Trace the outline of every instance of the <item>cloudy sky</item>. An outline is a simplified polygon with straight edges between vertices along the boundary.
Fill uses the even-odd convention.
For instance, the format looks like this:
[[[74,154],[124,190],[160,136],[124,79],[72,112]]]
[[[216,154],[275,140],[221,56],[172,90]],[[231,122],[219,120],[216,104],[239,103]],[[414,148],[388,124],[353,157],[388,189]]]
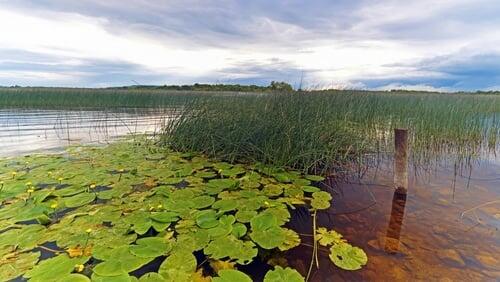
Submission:
[[[500,2],[496,0],[421,0],[417,1],[365,0],[283,0],[279,1],[265,0],[164,0],[0,0],[0,85],[98,87],[137,84],[235,83],[254,84],[267,84],[272,80],[283,80],[297,86],[302,82],[305,87],[323,88],[327,87],[344,88],[383,89],[405,88],[449,91],[462,90],[500,90]]]

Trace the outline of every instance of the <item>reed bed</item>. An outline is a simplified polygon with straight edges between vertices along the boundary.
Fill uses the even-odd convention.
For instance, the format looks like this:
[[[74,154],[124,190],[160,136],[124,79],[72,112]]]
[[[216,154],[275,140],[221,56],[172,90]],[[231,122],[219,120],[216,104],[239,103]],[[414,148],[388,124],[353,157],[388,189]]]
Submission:
[[[291,167],[311,171],[322,171],[332,169],[360,159],[367,154],[391,152],[392,148],[393,128],[409,128],[411,135],[412,156],[414,163],[425,163],[445,157],[466,160],[480,156],[485,152],[497,148],[500,135],[500,97],[496,95],[424,93],[366,92],[346,91],[327,91],[254,96],[208,97],[197,100],[183,110],[181,117],[167,126],[162,141],[177,150],[201,152],[230,161],[264,162],[278,166]]]
[[[216,95],[220,95],[220,93],[213,92],[193,91],[160,90],[148,89],[99,89],[77,88],[0,88],[0,108],[24,108],[47,109],[91,108],[124,108],[128,107],[141,108],[147,108],[170,107],[181,106],[198,97]],[[232,93],[227,93],[223,95],[229,95]]]

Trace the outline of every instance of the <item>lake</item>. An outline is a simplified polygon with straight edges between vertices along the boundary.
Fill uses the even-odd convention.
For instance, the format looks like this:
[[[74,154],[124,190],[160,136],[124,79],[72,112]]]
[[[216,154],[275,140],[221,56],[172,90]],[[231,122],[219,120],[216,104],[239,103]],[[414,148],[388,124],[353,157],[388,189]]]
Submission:
[[[174,116],[175,110],[171,109],[145,109],[124,108],[104,111],[100,110],[26,110],[18,109],[12,110],[6,109],[0,110],[0,156],[12,156],[36,152],[61,151],[65,146],[77,144],[105,144],[119,137],[131,134],[141,133],[153,134],[159,131],[164,123]]]
[[[369,258],[368,266],[358,271],[350,272],[341,270],[330,264],[327,251],[320,251],[320,269],[313,271],[312,281],[360,281],[364,280],[399,281],[419,280],[424,281],[498,281],[500,276],[500,164],[499,158],[492,154],[483,160],[464,166],[456,166],[452,162],[426,168],[411,168],[410,183],[407,196],[395,194],[392,183],[392,163],[389,157],[362,169],[355,175],[350,174],[328,179],[322,186],[334,195],[333,207],[319,215],[319,225],[336,229],[349,241],[365,250]],[[0,110],[0,156],[11,156],[41,152],[59,152],[67,145],[82,144],[106,144],[120,137],[137,133],[156,134],[166,122],[175,117],[175,110],[120,109],[110,111],[90,110],[17,110]],[[305,244],[285,254],[288,263],[305,275],[310,260],[311,228],[311,218],[308,211],[299,209],[293,212],[294,219],[289,226],[301,234]]]

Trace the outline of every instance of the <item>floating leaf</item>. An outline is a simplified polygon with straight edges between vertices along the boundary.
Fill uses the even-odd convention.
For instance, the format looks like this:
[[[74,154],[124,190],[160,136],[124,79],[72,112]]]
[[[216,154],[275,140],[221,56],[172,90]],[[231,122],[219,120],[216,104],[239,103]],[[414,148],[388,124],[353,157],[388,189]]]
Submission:
[[[246,241],[238,240],[235,236],[230,235],[226,237],[221,237],[217,238],[209,243],[207,247],[204,249],[204,253],[212,258],[217,259],[222,259],[227,258],[230,260],[235,261],[239,264],[246,264],[252,261],[252,260],[257,254],[257,250],[254,243],[250,241]]]
[[[42,261],[32,269],[28,271],[24,275],[24,277],[34,281],[48,281],[52,280],[56,277],[63,277],[69,275],[73,271],[76,264],[83,264],[88,261],[89,257],[83,257],[71,258],[64,254],[59,255]]]
[[[252,282],[252,280],[249,276],[244,273],[237,270],[231,269],[224,269],[226,270],[222,270],[218,273],[219,277],[215,277],[211,280],[214,282]]]
[[[251,225],[252,231],[250,234],[251,239],[264,249],[272,249],[280,246],[284,243],[285,239],[285,235],[283,229],[278,226],[276,217],[270,213],[264,213],[266,214],[261,214],[255,217],[251,220]]]
[[[328,231],[326,228],[321,227],[317,229],[317,238],[320,245],[324,246],[328,246],[332,244],[338,244],[343,242],[342,235],[333,230]]]
[[[86,276],[81,274],[74,273],[72,273],[68,275],[63,277],[63,278],[56,280],[59,282],[88,282],[92,281]]]
[[[316,209],[323,210],[321,209],[326,209],[330,207],[330,202],[332,198],[330,194],[326,192],[322,191],[318,192],[314,192],[312,196],[313,196],[313,199],[311,201],[311,206]]]
[[[140,277],[139,282],[164,282],[165,280],[165,278],[159,274],[154,272],[149,272]]]
[[[202,210],[204,211],[199,211],[196,216],[196,223],[199,227],[204,228],[212,228],[218,225],[219,223],[218,219],[217,218],[217,213],[213,210]]]
[[[258,214],[256,211],[250,211],[240,210],[235,214],[236,220],[243,223],[247,223]]]
[[[321,191],[322,190],[317,187],[311,186],[302,186],[303,191],[305,192],[312,193]]]
[[[122,275],[137,269],[146,264],[152,260],[152,258],[144,258],[133,255],[129,250],[129,246],[121,246],[111,251],[107,260],[98,264],[93,268],[93,272],[100,276],[117,276]]]
[[[283,234],[285,238],[282,244],[277,247],[282,251],[288,250],[297,246],[301,244],[301,240],[298,234],[294,231],[290,229],[287,229],[283,228]]]
[[[357,247],[353,247],[353,246],[347,243],[342,243],[338,244],[334,244],[330,249],[330,253],[329,257],[334,264],[339,267],[346,270],[355,270],[359,269],[366,264],[368,259],[366,253],[361,249]]]
[[[34,267],[38,260],[41,252],[36,252],[20,253],[14,252],[3,255],[0,259],[0,281],[8,281],[22,275],[27,271]]]
[[[306,175],[305,178],[312,181],[317,182],[323,181],[325,178],[321,176],[315,175]]]
[[[246,234],[247,230],[247,228],[244,224],[240,223],[237,223],[232,226],[232,233],[236,238],[240,238],[244,236]]]
[[[179,251],[174,252],[168,257],[163,261],[159,268],[158,273],[164,277],[167,278],[171,277],[172,278],[175,276],[180,275],[184,277],[189,277],[195,272],[197,264],[196,258],[194,256],[191,252],[179,250]]]
[[[174,212],[171,212],[165,211],[163,212],[157,212],[151,213],[150,218],[156,221],[164,223],[169,223],[177,221],[179,219],[178,217],[178,213]]]
[[[224,199],[216,202],[212,205],[212,208],[219,210],[221,212],[225,212],[234,210],[237,208],[238,204],[235,200],[229,199]]]
[[[86,204],[91,203],[96,198],[95,194],[91,193],[81,193],[70,197],[66,197],[63,202],[66,207],[71,208],[82,206]]]
[[[288,268],[283,268],[279,266],[276,266],[275,269],[267,272],[264,278],[264,282],[304,282],[305,280],[303,276],[294,269],[287,267]]]
[[[170,251],[171,247],[170,243],[162,238],[158,237],[147,237],[136,240],[136,245],[132,245],[128,248],[132,254],[138,257],[145,258],[154,258],[158,256],[165,255]]]

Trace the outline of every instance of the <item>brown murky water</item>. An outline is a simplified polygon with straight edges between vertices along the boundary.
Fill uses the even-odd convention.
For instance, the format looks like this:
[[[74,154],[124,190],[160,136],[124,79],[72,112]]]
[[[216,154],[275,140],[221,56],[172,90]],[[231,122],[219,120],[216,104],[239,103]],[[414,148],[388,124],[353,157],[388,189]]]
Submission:
[[[341,270],[331,265],[328,256],[328,250],[320,251],[320,269],[313,272],[311,281],[500,281],[500,162],[493,157],[490,161],[472,165],[472,172],[468,166],[455,175],[454,165],[439,168],[426,172],[422,170],[412,171],[407,195],[395,192],[392,183],[392,168],[389,161],[377,169],[371,169],[361,178],[354,178],[342,183],[327,182],[334,195],[334,206],[328,211],[319,216],[319,226],[333,227],[352,243],[363,248],[369,257],[369,262],[362,270],[351,272]],[[298,268],[303,273],[307,273],[312,248],[302,245],[288,254],[289,264]],[[302,233],[311,234],[308,212],[298,211],[295,216],[299,218],[292,227]],[[307,236],[303,236],[303,240],[307,242]]]

